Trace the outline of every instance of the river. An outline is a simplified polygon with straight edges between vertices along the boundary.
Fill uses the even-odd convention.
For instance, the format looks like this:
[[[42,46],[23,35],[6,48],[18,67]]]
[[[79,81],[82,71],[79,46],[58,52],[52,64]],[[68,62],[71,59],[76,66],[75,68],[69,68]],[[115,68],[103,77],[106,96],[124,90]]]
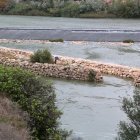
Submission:
[[[74,139],[79,140],[114,140],[117,135],[118,125],[121,120],[127,120],[126,116],[121,109],[121,102],[123,97],[131,97],[135,89],[131,81],[123,80],[123,79],[110,76],[104,76],[104,83],[95,84],[86,82],[61,80],[59,79],[50,79],[53,81],[55,90],[57,96],[57,100],[56,104],[63,113],[63,114],[60,120],[61,124],[61,127],[67,130],[73,130],[72,138],[70,140]],[[17,43],[14,42],[10,43],[0,43],[0,46],[15,48],[32,51],[39,49],[43,49],[48,48],[53,54],[60,55],[82,58],[87,59],[91,59],[100,61],[107,62],[122,64],[135,67],[140,67],[139,57],[140,57],[140,43],[128,44],[117,43],[97,42],[99,43],[93,42],[67,42],[61,43],[41,43],[27,42],[29,41],[23,42],[24,41]]]
[[[0,28],[11,28],[34,29],[82,29],[89,29],[87,30],[96,29],[107,29],[124,30],[140,30],[140,20],[138,19],[99,19],[85,19],[75,18],[53,17],[49,17],[31,16],[15,16],[1,15],[0,18]]]
[[[48,39],[52,39],[61,38],[67,41],[97,41],[95,42],[107,41],[114,42],[126,40],[130,39],[135,41],[136,42],[140,42],[140,20],[138,19],[87,19],[73,18],[69,18],[46,17],[42,17],[36,16],[38,17],[26,16],[9,16],[1,15],[0,18],[0,38],[3,39],[35,39],[44,40]]]

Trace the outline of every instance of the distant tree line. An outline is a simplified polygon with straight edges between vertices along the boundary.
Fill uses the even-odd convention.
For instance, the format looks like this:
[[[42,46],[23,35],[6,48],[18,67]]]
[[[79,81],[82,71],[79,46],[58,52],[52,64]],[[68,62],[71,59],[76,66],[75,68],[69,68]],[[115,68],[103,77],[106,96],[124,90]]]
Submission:
[[[105,18],[112,17],[117,18],[115,17],[132,18],[140,18],[140,0],[96,0],[92,1],[84,0],[19,0],[19,3],[14,0],[1,0],[0,3],[0,13],[3,14],[21,15],[44,16],[69,17],[73,17],[92,18]]]

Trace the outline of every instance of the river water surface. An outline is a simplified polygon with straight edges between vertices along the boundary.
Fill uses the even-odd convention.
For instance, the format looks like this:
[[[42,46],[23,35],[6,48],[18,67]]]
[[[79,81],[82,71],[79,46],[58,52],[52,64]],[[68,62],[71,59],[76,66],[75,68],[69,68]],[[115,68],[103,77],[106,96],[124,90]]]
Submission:
[[[114,63],[119,64],[136,67],[140,68],[140,43],[128,44],[121,43],[101,42],[73,42],[67,41],[63,43],[53,43],[49,42],[44,44],[42,43],[38,43],[30,42],[30,44],[27,40],[27,42],[15,43],[0,43],[1,46],[26,50],[35,51],[39,49],[45,49],[45,48],[49,49],[52,53],[52,54],[59,55],[68,56],[72,57],[88,59],[100,61],[110,63]]]
[[[57,96],[57,104],[60,110],[64,113],[61,118],[62,125],[60,126],[69,130],[73,130],[72,138],[69,139],[71,140],[74,138],[78,140],[82,139],[83,140],[114,140],[117,134],[118,129],[118,125],[121,120],[127,120],[126,116],[120,108],[121,106],[122,97],[131,97],[135,89],[132,84],[131,81],[127,81],[119,78],[108,76],[104,76],[104,82],[99,84],[95,84],[91,83],[76,81],[72,81],[53,79],[52,78]],[[84,42],[75,42],[53,43],[49,42],[45,44],[39,43],[23,42],[21,43],[0,43],[0,46],[15,48],[32,51],[39,49],[43,49],[48,48],[53,54],[60,55],[69,56],[88,59],[99,60],[99,61],[115,63],[127,65],[136,67],[140,68],[140,44],[138,43],[128,45],[120,43],[106,43]]]
[[[24,28],[33,29],[81,29],[87,29],[91,30],[98,29],[109,29],[130,30],[140,30],[140,20],[138,19],[85,19],[75,18],[53,17],[48,17],[30,16],[11,16],[0,15],[0,28],[19,28],[26,29]]]

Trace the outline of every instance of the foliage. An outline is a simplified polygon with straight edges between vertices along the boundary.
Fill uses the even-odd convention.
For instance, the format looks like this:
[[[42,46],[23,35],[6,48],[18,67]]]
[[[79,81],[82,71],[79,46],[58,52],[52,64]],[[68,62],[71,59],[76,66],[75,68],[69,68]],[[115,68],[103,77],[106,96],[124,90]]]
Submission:
[[[114,1],[114,3],[112,4],[110,8],[110,12],[114,14],[118,17],[132,18],[136,18],[140,17],[140,5],[138,4],[139,0],[138,1],[128,0],[124,1],[126,2],[122,1],[118,0],[119,1]]]
[[[91,70],[90,70],[88,75],[88,79],[91,83],[92,81],[95,82],[96,72],[97,71]]]
[[[6,96],[10,96],[12,100],[18,103],[22,109],[28,113],[29,117],[28,123],[31,133],[31,134],[35,140],[65,140],[68,134],[64,131],[58,128],[59,124],[58,122],[58,118],[60,118],[61,113],[57,108],[55,104],[56,100],[56,97],[53,89],[51,85],[46,84],[44,85],[39,79],[29,72],[17,68],[13,68],[5,67],[0,65],[0,92],[6,93]]]
[[[79,10],[80,8],[80,13],[84,13],[87,12],[92,11],[92,5],[89,3],[84,3],[80,4]]]
[[[22,1],[18,3],[14,3],[13,0],[1,0],[0,3],[0,12],[3,12],[7,14],[12,14],[27,15],[31,15],[50,16],[54,16],[61,17],[59,16],[66,17],[84,17],[95,18],[110,17],[114,17],[133,18],[139,18],[140,16],[140,1],[138,0],[124,0],[126,1],[118,0],[113,0],[101,1],[103,0],[85,1],[78,2],[67,0],[59,0],[61,1],[55,0],[31,0],[33,1],[27,0],[22,0]]]
[[[7,12],[10,14],[17,15],[15,14],[25,15],[26,14],[33,9],[35,8],[31,5],[27,3],[18,3],[16,4],[15,4],[13,8]]]
[[[116,16],[110,13],[106,13],[103,11],[101,12],[88,12],[80,14],[80,16],[78,17],[83,18],[116,18]]]
[[[123,43],[134,43],[134,41],[130,39],[126,40],[124,40]]]
[[[34,63],[36,63],[34,62],[45,63],[53,63],[53,59],[51,53],[46,49],[44,50],[40,50],[36,51],[32,56],[31,54],[30,61]]]
[[[134,93],[133,100],[132,98],[128,99],[129,98],[123,98],[123,103],[122,108],[123,110],[126,114],[129,120],[129,123],[124,122],[120,122],[120,129],[119,131],[117,140],[138,140],[139,137],[140,139],[140,89],[136,89]]]
[[[65,5],[62,9],[61,7],[61,16],[66,17],[78,17],[80,13],[79,4],[68,3],[66,4]]]
[[[58,39],[49,39],[50,42],[64,42],[64,40],[60,38]]]
[[[61,12],[60,8],[50,8],[49,11],[50,16],[59,17],[61,16]]]
[[[0,0],[0,12],[6,13],[4,12],[6,12],[14,6],[15,4],[13,0]]]

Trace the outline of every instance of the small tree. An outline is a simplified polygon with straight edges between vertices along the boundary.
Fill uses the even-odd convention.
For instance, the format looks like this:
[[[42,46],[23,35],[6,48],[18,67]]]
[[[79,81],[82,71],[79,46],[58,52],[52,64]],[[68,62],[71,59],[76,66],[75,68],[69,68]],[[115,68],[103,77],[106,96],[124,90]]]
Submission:
[[[123,98],[123,103],[122,108],[125,113],[126,113],[128,118],[130,122],[128,123],[121,121],[120,124],[120,129],[118,134],[118,138],[115,139],[120,140],[139,140],[140,136],[140,89],[136,89],[134,92],[133,100],[132,98],[128,99],[129,98]]]

